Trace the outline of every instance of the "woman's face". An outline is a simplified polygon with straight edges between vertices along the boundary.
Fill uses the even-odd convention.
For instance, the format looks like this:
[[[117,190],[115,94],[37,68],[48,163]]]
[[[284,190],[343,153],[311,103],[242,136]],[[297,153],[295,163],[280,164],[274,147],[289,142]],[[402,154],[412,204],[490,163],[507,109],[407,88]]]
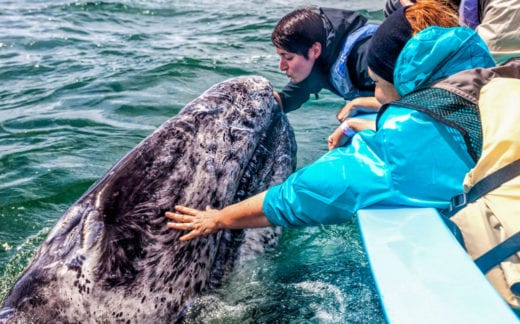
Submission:
[[[311,72],[315,62],[321,53],[321,44],[317,42],[310,48],[308,54],[308,58],[305,58],[303,55],[290,52],[280,48],[276,48],[276,51],[280,58],[279,65],[279,69],[284,72],[290,78],[293,83],[298,83],[302,81],[308,77]]]
[[[375,86],[375,96],[378,101],[382,104],[384,104],[401,98],[397,92],[393,84],[387,81],[380,77],[376,74],[369,68],[368,73],[370,77],[374,82]]]

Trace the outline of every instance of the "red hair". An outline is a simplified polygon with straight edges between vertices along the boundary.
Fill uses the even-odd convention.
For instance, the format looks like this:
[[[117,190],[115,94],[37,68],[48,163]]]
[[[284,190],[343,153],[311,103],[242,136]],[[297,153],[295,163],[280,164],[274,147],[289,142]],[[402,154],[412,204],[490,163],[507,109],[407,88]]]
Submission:
[[[406,8],[405,15],[411,26],[414,35],[426,28],[431,26],[454,27],[459,25],[459,19],[457,13],[450,4],[450,2],[446,2],[435,0],[421,0]]]

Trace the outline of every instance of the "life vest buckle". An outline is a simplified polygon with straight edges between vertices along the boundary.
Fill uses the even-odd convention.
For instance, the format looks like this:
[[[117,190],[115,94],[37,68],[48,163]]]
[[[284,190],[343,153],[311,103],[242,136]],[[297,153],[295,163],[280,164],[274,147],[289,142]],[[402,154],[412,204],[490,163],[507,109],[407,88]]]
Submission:
[[[466,193],[462,193],[453,197],[452,198],[450,202],[450,211],[456,210],[459,209],[467,204],[467,195]]]

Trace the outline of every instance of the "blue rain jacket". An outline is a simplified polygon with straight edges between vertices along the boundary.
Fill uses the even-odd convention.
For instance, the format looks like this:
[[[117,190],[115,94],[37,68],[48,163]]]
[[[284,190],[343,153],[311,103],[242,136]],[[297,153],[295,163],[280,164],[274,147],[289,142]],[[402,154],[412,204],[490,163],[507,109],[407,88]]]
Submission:
[[[470,156],[459,132],[419,111],[392,105],[378,118],[377,131],[365,130],[354,135],[349,145],[332,150],[313,163],[295,172],[283,183],[268,190],[263,205],[264,213],[271,223],[284,227],[341,223],[347,221],[360,209],[374,204],[401,205],[445,208],[452,196],[461,192],[464,175],[476,164]],[[419,33],[405,45],[397,61],[394,76],[395,87],[401,96],[458,72],[473,68],[494,66],[494,62],[485,44],[473,30],[463,27],[449,28],[431,27]]]

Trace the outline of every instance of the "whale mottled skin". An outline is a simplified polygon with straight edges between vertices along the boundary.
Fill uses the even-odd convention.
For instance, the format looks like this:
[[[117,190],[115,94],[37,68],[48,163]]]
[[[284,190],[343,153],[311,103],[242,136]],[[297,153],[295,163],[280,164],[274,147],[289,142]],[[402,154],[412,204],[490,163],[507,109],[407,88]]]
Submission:
[[[4,300],[0,312],[0,323],[95,322],[153,323],[174,322],[181,318],[190,300],[206,289],[214,287],[233,266],[233,262],[247,249],[262,249],[275,243],[280,231],[276,228],[242,231],[224,231],[185,242],[177,240],[184,232],[167,229],[164,213],[177,204],[203,209],[207,206],[219,208],[244,199],[284,180],[296,167],[296,145],[292,128],[274,100],[272,86],[264,77],[246,76],[230,79],[214,85],[146,138],[117,163],[74,204],[63,214]]]

